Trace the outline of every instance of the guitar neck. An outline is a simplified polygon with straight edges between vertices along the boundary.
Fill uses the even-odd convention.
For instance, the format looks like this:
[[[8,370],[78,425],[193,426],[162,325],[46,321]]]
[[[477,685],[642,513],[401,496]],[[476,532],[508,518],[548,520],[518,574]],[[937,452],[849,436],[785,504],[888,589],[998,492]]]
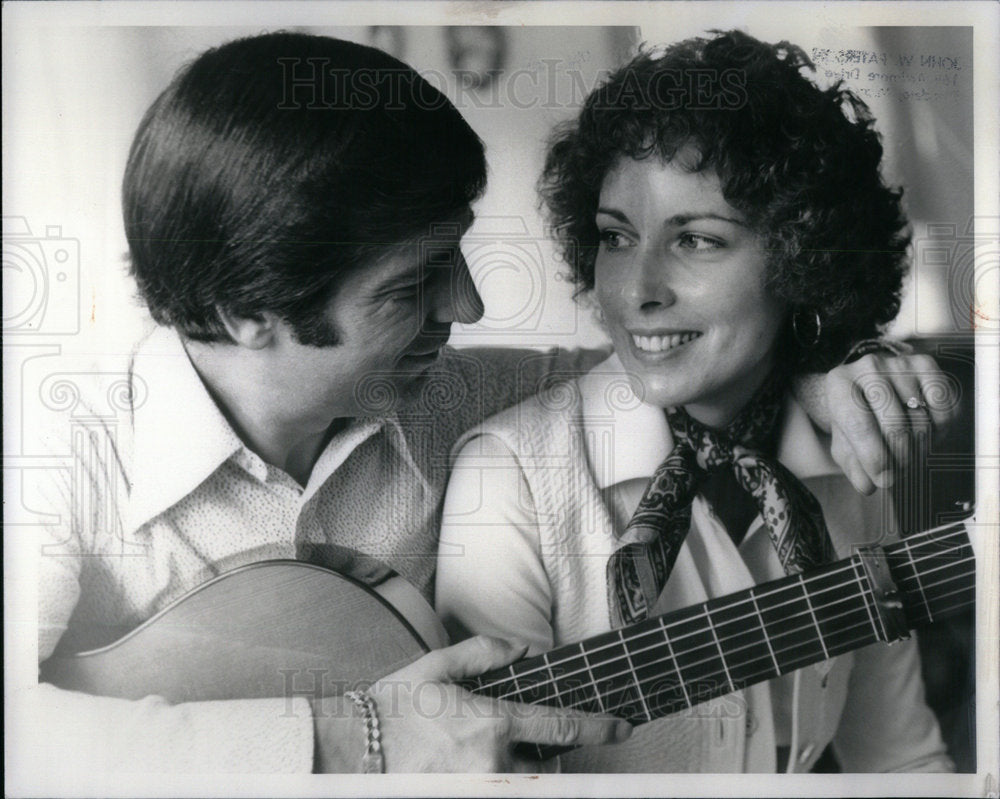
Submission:
[[[498,698],[614,714],[637,725],[887,638],[860,554],[803,575],[789,576],[556,649],[485,674],[466,684],[471,690]],[[963,521],[908,537],[883,549],[902,602],[910,629],[956,613],[973,604],[975,564]]]

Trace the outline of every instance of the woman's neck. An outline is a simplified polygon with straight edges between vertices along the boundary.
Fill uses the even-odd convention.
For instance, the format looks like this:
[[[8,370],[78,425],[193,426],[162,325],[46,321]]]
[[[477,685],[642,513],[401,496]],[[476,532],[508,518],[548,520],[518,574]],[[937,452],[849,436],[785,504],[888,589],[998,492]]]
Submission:
[[[742,380],[735,384],[731,382],[726,385],[725,389],[716,395],[704,397],[695,402],[686,404],[684,408],[690,416],[702,424],[714,430],[724,430],[749,403],[771,374],[773,364],[769,361],[761,365]]]

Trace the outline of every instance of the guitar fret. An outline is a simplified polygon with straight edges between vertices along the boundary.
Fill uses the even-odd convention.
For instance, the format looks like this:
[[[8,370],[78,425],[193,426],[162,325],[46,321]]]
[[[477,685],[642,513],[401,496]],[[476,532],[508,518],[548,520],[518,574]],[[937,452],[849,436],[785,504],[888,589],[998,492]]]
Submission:
[[[917,583],[918,590],[922,601],[927,613],[927,618],[928,622],[933,622],[933,616],[913,557],[912,548],[908,546],[904,546],[908,557],[913,575]]]
[[[593,691],[598,707],[601,713],[606,713],[605,707],[603,701],[600,690],[598,689],[597,682],[592,671],[584,643],[582,641],[579,646],[583,660]]]
[[[704,608],[704,615],[708,623],[714,641],[718,650],[721,663],[731,692],[736,690],[731,677],[720,642],[710,615],[707,604]]]
[[[521,695],[521,689],[519,685],[516,672],[514,667],[515,663],[511,663],[508,667],[510,673],[511,681],[514,687],[514,692],[519,698]]]
[[[774,660],[768,647],[767,635],[762,622],[753,623],[756,617],[752,609],[753,605],[749,589],[739,593],[712,600],[706,606],[711,615],[711,619],[724,659],[724,667],[732,688],[739,689],[759,679],[763,679],[762,675],[774,674]]]
[[[581,664],[580,657],[575,654],[576,644],[547,652],[541,655],[543,665],[534,670],[532,677],[538,681],[534,687],[539,691],[538,697],[529,701],[545,704],[553,704],[563,707],[577,707],[588,712],[593,712],[600,709],[596,688],[592,681],[588,681],[585,670],[586,660]],[[520,681],[525,682],[523,673]]]
[[[671,641],[676,664],[685,684],[692,703],[696,704],[724,693],[726,686],[720,679],[721,669],[718,663],[718,649],[711,632],[705,629],[704,622],[698,606],[693,606],[671,615],[670,625]]]
[[[886,637],[884,631],[876,624],[875,617],[872,606],[873,598],[870,598],[868,592],[862,592],[862,596],[869,619],[874,633],[878,639],[882,640]],[[850,561],[857,580],[863,585],[862,580],[867,579],[859,560],[859,556],[854,556]]]
[[[799,581],[814,625],[816,629],[819,642],[824,654],[824,659],[829,659],[829,655],[817,617],[810,598],[809,593],[802,574],[798,573]]]
[[[683,695],[685,702],[689,708],[693,706],[685,684],[684,678],[680,671],[674,650],[664,623],[664,617],[660,617],[660,628],[667,646],[669,656],[673,665],[674,672],[677,674],[678,679]]]
[[[624,645],[619,631],[613,631],[591,640],[597,645],[589,647],[588,658],[606,712],[631,720],[630,710],[636,702],[635,693],[638,689],[637,683],[630,678]]]
[[[824,659],[824,650],[809,632],[813,627],[808,618],[811,612],[804,593],[804,587],[795,576],[779,581],[780,586],[766,593],[759,592],[756,596],[781,673],[787,673],[799,667],[803,657],[813,657],[816,662]]]
[[[514,690],[513,694],[508,691],[505,695],[526,703],[546,703],[551,702],[551,696],[557,690],[548,675],[544,666],[540,667],[533,665],[539,661],[545,662],[544,655],[536,660],[522,661],[512,664],[509,668],[511,673]]]
[[[783,673],[776,657],[764,624],[764,620],[762,615],[752,588],[750,588],[749,595],[752,601],[757,618],[762,630],[764,639],[774,667],[776,675],[779,676]]]
[[[635,684],[637,694],[647,721],[652,721],[652,716],[647,705],[640,681],[634,667],[627,643],[625,639],[623,629],[618,629],[627,662]]]
[[[548,653],[544,652],[541,655],[542,661],[544,665],[544,671],[547,675],[547,679],[554,690],[555,695],[558,696],[559,692],[558,684],[556,680],[556,676],[553,671],[548,657]],[[563,702],[558,702],[561,707]],[[548,689],[546,692],[548,699]]]

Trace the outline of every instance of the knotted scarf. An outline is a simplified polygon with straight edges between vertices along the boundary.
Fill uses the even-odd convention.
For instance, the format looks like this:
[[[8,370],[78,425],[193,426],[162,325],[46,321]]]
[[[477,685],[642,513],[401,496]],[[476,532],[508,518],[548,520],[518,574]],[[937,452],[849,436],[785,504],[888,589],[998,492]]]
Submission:
[[[775,458],[764,454],[778,422],[786,389],[786,381],[773,373],[726,429],[717,432],[694,419],[681,406],[665,410],[676,446],[653,474],[635,512],[620,538],[622,545],[610,556],[607,571],[611,625],[616,628],[644,619],[662,591],[691,525],[691,506],[702,480],[714,469],[731,469],[737,484],[753,498],[786,575],[802,572],[833,559],[833,549],[819,504],[802,483]]]

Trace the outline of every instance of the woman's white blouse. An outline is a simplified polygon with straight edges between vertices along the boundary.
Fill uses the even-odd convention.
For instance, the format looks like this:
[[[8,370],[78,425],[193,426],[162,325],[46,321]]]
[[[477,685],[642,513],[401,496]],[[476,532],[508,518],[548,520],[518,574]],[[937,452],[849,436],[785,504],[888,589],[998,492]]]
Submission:
[[[553,458],[551,469],[579,469],[598,491],[565,496],[566,503],[586,503],[588,496],[599,497],[604,506],[586,517],[609,522],[591,526],[574,551],[585,563],[550,555],[560,544],[547,538],[580,534],[571,530],[552,532],[552,524],[540,523],[538,503],[523,464],[539,452],[523,453],[526,415],[540,410],[530,402],[502,414],[460,440],[445,503],[436,582],[436,605],[454,641],[475,633],[524,640],[532,655],[609,629],[604,566],[654,471],[673,446],[663,410],[637,402],[628,390],[620,363],[614,356],[575,382],[582,416],[583,458]],[[563,771],[774,771],[776,747],[792,744],[793,715],[798,732],[792,768],[807,771],[831,738],[845,770],[951,770],[934,716],[925,705],[915,640],[890,647],[880,644],[799,670],[798,706],[793,706],[793,675],[789,674],[640,727],[625,745],[578,750],[563,757]],[[666,612],[784,576],[761,519],[754,520],[738,548],[708,503],[699,496],[692,505],[692,525],[655,612]],[[878,519],[884,502],[860,497],[841,476],[804,412],[790,399],[781,434],[778,458],[812,489],[823,506],[840,558],[850,555],[850,541],[872,543],[863,530],[856,529],[859,518]],[[845,499],[853,505],[867,503],[866,512],[845,508]]]

